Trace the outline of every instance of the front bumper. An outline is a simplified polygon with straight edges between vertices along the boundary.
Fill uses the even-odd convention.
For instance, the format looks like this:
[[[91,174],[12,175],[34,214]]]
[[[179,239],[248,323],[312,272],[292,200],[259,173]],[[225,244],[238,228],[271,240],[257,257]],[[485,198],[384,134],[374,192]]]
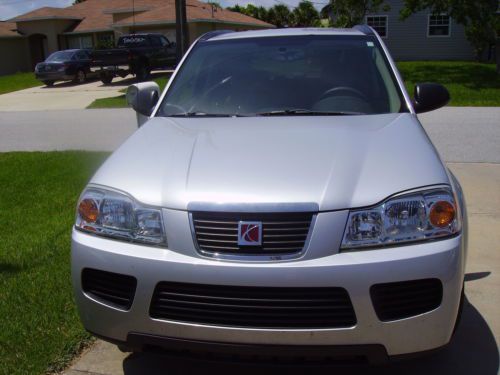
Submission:
[[[190,341],[250,345],[335,346],[383,346],[389,356],[393,356],[431,350],[447,344],[450,340],[458,310],[464,274],[464,256],[462,235],[445,240],[374,250],[343,253],[332,251],[330,255],[310,258],[306,255],[324,253],[325,241],[319,236],[323,222],[334,221],[334,216],[344,214],[336,212],[319,214],[304,258],[292,261],[256,263],[252,262],[220,261],[201,257],[195,250],[189,227],[166,220],[176,232],[168,234],[169,249],[149,247],[96,237],[74,230],[72,240],[72,275],[76,301],[83,325],[91,332],[112,341],[125,343],[136,337],[160,337]],[[283,287],[343,287],[349,293],[358,321],[354,327],[329,329],[283,329],[241,328],[169,321],[150,318],[149,310],[155,286],[162,281],[219,285]],[[443,284],[443,296],[441,305],[432,311],[408,318],[387,322],[379,321],[368,292],[373,284],[422,279],[438,278]],[[82,292],[81,275],[85,267],[133,276],[138,280],[134,301],[129,311],[123,311],[95,300]],[[186,221],[188,213],[171,212],[171,217],[184,215]]]
[[[36,72],[35,75],[38,80],[45,81],[63,81],[72,80],[76,77],[73,75],[67,74],[67,73],[63,71],[64,72]]]

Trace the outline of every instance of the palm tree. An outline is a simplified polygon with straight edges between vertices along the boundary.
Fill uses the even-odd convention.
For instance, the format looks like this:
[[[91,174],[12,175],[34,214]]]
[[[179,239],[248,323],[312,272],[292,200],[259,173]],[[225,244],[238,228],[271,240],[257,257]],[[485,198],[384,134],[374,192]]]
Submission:
[[[289,9],[286,5],[282,4],[277,4],[272,8],[270,9],[269,22],[273,24],[279,28],[287,27],[293,24],[291,21],[291,13]],[[271,19],[271,15],[273,15],[275,19]]]
[[[293,11],[294,18],[295,18],[294,22],[294,26],[305,27],[318,26],[320,17],[318,12],[310,1],[306,0],[302,0],[298,5]]]

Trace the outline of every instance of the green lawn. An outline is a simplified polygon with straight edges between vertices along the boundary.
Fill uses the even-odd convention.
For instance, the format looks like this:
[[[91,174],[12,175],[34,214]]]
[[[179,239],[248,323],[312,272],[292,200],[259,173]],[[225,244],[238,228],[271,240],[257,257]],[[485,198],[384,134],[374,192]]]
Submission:
[[[414,84],[421,82],[434,82],[442,84],[449,90],[451,97],[450,106],[500,106],[500,76],[496,72],[496,66],[493,64],[485,64],[473,62],[399,62],[397,65],[404,79],[408,91],[412,97],[413,95]]]
[[[119,95],[119,96],[107,98],[97,99],[92,102],[86,109],[105,108],[122,108],[127,107],[126,98],[125,100],[125,95]],[[171,75],[161,75],[163,76],[158,76],[152,79],[160,86],[161,91],[163,90]],[[123,89],[122,92],[126,92],[126,89]]]
[[[17,73],[10,75],[0,76],[0,94],[3,94],[19,90],[37,86],[41,86],[43,83],[35,78],[35,75],[32,73]]]
[[[414,84],[420,82],[436,82],[445,85],[451,94],[450,106],[500,106],[500,76],[496,72],[496,66],[493,64],[487,64],[472,62],[432,61],[415,61],[413,62],[399,62],[397,65],[405,81],[406,87],[412,97],[413,94]],[[124,94],[116,97],[100,99],[95,100],[88,108],[114,108],[127,107]],[[154,80],[160,84],[161,89],[163,89],[170,76],[164,76]]]
[[[93,172],[108,155],[103,153],[69,152],[38,153],[0,153],[0,357],[0,374],[37,374],[56,371],[65,366],[79,350],[89,342],[90,337],[82,328],[74,305],[70,277],[70,239],[77,198]]]

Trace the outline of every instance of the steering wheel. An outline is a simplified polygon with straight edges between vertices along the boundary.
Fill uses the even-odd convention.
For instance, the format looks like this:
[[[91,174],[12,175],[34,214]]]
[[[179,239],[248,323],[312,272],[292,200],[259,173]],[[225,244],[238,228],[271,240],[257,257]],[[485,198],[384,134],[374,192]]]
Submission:
[[[322,94],[318,101],[320,101],[328,97],[341,95],[342,92],[346,93],[344,92],[350,93],[359,98],[366,102],[368,102],[367,98],[363,93],[358,90],[351,87],[343,86],[339,86],[327,90]]]

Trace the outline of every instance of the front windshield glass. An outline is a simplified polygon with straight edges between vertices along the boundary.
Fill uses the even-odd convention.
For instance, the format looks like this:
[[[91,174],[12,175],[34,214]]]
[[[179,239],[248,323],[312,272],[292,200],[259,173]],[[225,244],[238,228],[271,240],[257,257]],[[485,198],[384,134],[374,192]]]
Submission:
[[[364,36],[324,36],[310,35],[253,38],[199,42],[190,54],[168,91],[158,111],[158,116],[238,115],[245,116],[268,115],[295,115],[320,114],[341,115],[394,113],[407,110],[403,103],[402,96],[381,48],[375,38]]]
[[[65,51],[59,51],[52,54],[48,57],[46,61],[49,62],[62,62],[71,60],[72,56],[73,56],[73,52]]]

